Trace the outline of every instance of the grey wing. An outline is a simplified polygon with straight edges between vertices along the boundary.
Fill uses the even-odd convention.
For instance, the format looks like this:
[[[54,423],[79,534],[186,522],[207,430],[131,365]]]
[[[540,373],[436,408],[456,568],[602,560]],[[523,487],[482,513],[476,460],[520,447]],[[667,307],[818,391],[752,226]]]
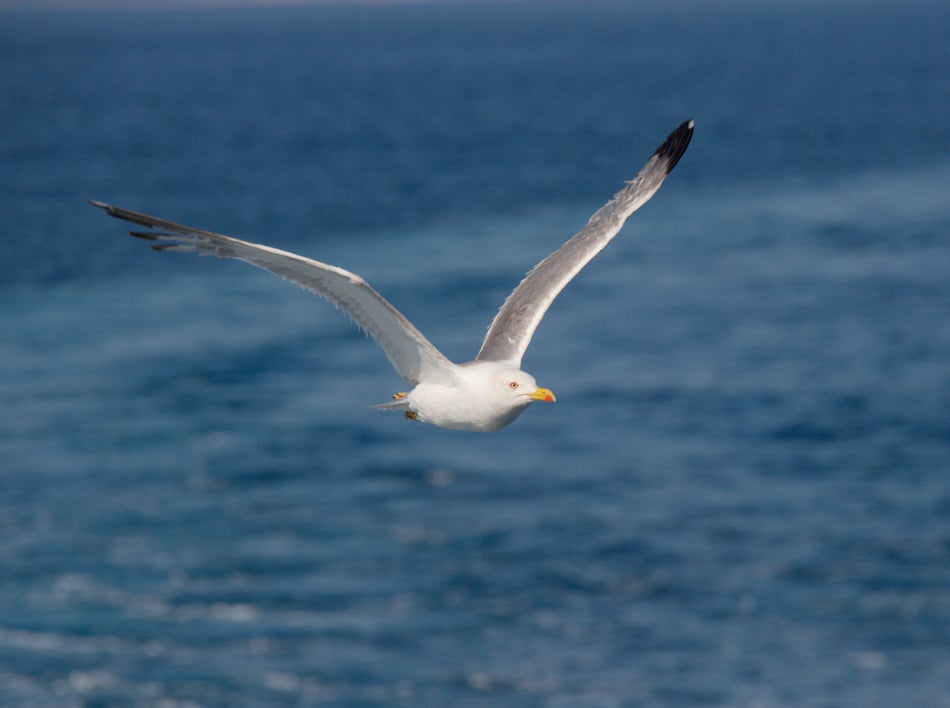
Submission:
[[[326,299],[339,308],[377,341],[400,376],[413,385],[423,381],[450,381],[455,365],[440,353],[412,324],[409,320],[380,295],[360,276],[340,268],[277,249],[186,226],[104,203],[91,201],[93,205],[102,209],[111,216],[160,231],[133,231],[131,235],[156,242],[153,249],[197,253],[241,260],[268,271]]]
[[[592,216],[587,225],[560,248],[536,265],[508,297],[491,324],[476,359],[503,361],[518,367],[536,329],[553,300],[587,263],[597,255],[621,229],[627,218],[651,198],[685,152],[693,134],[693,120],[681,124],[654,153],[635,178],[609,202]]]

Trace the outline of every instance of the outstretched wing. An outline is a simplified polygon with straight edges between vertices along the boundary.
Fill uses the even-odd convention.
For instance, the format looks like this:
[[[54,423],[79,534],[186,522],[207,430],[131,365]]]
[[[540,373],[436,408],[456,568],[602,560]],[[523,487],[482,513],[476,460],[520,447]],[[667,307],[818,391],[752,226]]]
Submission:
[[[627,218],[651,198],[685,152],[693,134],[693,121],[689,120],[680,125],[654,153],[636,177],[609,202],[592,216],[587,225],[560,248],[536,265],[508,297],[491,324],[476,359],[503,361],[518,367],[536,329],[553,300],[587,263],[597,255],[621,229]]]
[[[361,277],[343,269],[273,248],[190,227],[100,202],[89,201],[111,216],[138,224],[159,231],[133,231],[131,235],[156,242],[152,249],[197,253],[241,260],[268,271],[324,298],[340,309],[377,341],[400,376],[413,385],[423,381],[450,381],[455,365],[440,353],[414,326],[409,320],[380,295]]]

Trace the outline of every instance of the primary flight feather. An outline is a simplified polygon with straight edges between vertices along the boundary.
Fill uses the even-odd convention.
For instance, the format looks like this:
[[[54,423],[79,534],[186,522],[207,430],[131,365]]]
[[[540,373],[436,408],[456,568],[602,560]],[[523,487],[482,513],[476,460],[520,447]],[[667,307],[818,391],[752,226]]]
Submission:
[[[553,253],[537,264],[508,297],[491,324],[475,360],[460,364],[451,362],[403,315],[359,276],[343,269],[288,252],[191,227],[97,201],[89,202],[112,216],[153,230],[131,232],[133,236],[153,241],[154,250],[182,251],[239,259],[266,270],[329,300],[376,340],[399,375],[414,387],[407,393],[396,393],[393,401],[378,407],[405,412],[407,418],[457,430],[493,431],[507,426],[535,401],[555,401],[552,391],[538,387],[533,377],[520,369],[522,358],[537,327],[551,303],[576,274],[610,242],[630,216],[652,197],[686,150],[693,133],[692,119],[675,129],[634,178],[588,221],[584,228]]]

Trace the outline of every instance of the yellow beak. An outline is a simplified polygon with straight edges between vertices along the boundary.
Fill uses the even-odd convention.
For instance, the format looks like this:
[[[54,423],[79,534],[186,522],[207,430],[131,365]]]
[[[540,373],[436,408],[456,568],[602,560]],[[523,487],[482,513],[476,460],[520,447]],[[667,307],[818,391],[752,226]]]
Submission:
[[[551,390],[539,387],[528,396],[534,400],[549,402],[555,402],[556,398]]]

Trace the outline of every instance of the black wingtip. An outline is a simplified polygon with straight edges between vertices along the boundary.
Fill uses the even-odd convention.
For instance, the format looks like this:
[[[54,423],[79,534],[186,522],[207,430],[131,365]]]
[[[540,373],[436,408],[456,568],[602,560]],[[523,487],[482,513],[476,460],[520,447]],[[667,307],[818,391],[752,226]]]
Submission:
[[[667,160],[667,174],[674,168],[685,152],[692,138],[694,127],[694,119],[689,119],[680,124],[667,138],[665,142],[657,148],[654,155]]]
[[[117,213],[116,207],[111,204],[95,200],[91,199],[87,200],[89,204],[103,210],[107,214],[113,217],[120,218]]]

